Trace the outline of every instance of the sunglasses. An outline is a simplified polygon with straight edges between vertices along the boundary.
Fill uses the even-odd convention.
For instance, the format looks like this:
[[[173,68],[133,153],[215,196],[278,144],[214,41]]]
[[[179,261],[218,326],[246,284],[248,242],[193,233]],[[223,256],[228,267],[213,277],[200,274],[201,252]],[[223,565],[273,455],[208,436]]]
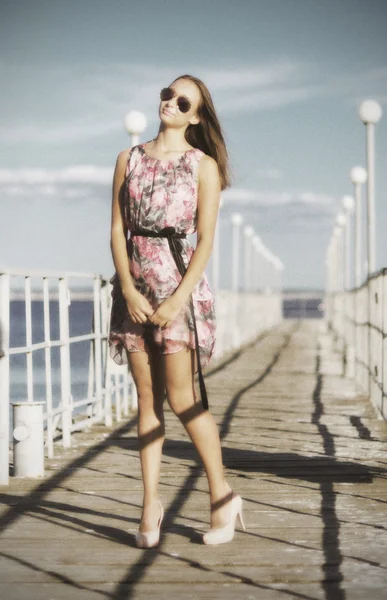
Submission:
[[[184,96],[178,96],[177,101],[177,105],[181,113],[187,113],[191,108],[191,102]],[[173,89],[166,87],[161,90],[160,94],[160,98],[163,102],[171,99],[176,95]]]

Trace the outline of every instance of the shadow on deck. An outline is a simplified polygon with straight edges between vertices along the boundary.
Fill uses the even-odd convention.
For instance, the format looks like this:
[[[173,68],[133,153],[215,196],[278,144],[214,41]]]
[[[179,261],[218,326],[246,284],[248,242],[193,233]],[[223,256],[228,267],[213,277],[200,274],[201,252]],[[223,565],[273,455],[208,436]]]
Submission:
[[[0,557],[0,597],[10,600],[33,598],[139,598],[267,598],[383,598],[387,584],[387,541],[386,522],[387,486],[387,424],[378,418],[369,401],[342,374],[341,356],[335,355],[322,321],[287,321],[207,371],[206,376],[211,410],[219,426],[226,475],[234,490],[242,495],[247,532],[237,532],[232,543],[214,547],[203,546],[200,535],[209,528],[209,501],[207,481],[196,451],[179,421],[166,405],[166,431],[159,494],[166,510],[159,548],[139,551],[133,537],[138,528],[142,502],[142,484],[136,432],[137,416],[115,430],[98,427],[74,435],[74,447],[64,450],[58,446],[56,458],[46,461],[47,473],[42,483],[13,479],[8,487],[0,488],[2,499]]]

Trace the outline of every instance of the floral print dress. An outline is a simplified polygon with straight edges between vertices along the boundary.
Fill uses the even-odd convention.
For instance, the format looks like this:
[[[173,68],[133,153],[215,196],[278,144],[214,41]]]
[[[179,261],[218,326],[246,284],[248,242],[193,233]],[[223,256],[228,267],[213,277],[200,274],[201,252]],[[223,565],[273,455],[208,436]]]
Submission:
[[[198,176],[199,161],[205,152],[193,147],[176,159],[157,159],[146,154],[145,143],[131,147],[125,174],[123,214],[128,232],[140,229],[158,232],[171,225],[180,233],[192,234],[196,231],[197,215]],[[128,312],[117,273],[109,280],[113,286],[109,338],[109,354],[118,365],[128,364],[127,352],[146,350],[149,342],[155,342],[162,353],[174,353],[186,347],[195,348],[195,333],[189,299],[168,327],[162,328],[150,323],[133,323]],[[146,297],[154,309],[174,292],[182,278],[170,250],[167,238],[134,236],[127,241],[131,277],[137,290]],[[210,290],[206,274],[202,274],[192,293],[192,298],[198,334],[201,367],[207,366],[214,351],[216,328],[214,298]],[[182,238],[184,265],[188,264],[195,249],[188,239]]]

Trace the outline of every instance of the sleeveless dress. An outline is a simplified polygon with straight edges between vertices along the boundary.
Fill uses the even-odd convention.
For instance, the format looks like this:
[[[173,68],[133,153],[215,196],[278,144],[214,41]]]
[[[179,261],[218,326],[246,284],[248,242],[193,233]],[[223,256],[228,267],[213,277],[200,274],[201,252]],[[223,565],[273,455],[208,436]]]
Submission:
[[[171,225],[180,233],[192,234],[196,231],[197,217],[198,175],[199,162],[205,152],[193,147],[175,160],[151,158],[145,151],[146,142],[132,147],[129,153],[125,174],[123,209],[124,222],[129,232],[141,229],[157,232]],[[161,352],[165,354],[176,352],[186,347],[195,348],[194,327],[189,298],[169,326],[164,328],[150,323],[134,323],[130,317],[121,290],[119,278],[116,272],[109,281],[113,286],[111,294],[112,300],[109,335],[108,339],[110,355],[119,366],[128,363],[126,352],[145,351],[150,343],[155,343]],[[127,241],[127,250],[129,258],[131,276],[136,289],[145,296],[154,309],[174,292],[182,278],[171,252],[166,238],[134,236]],[[216,324],[214,300],[205,271],[193,289],[192,297],[199,342],[200,363],[202,368],[208,364],[214,352]],[[189,239],[180,239],[184,264],[188,265],[194,250]]]

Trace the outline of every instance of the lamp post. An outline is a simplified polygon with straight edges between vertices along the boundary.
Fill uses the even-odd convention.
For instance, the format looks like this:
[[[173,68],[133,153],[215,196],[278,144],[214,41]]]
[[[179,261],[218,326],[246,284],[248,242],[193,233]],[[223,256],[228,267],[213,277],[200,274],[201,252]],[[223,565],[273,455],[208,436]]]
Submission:
[[[262,257],[263,259],[263,252],[264,246],[260,237],[255,234],[252,238],[252,245],[255,250],[257,254],[257,259],[255,262],[255,267],[254,271],[255,277],[254,285],[255,291],[259,290],[261,286],[263,292],[264,267]]]
[[[355,286],[358,287],[361,285],[362,277],[362,242],[361,238],[362,220],[362,198],[361,187],[367,180],[367,172],[362,166],[356,166],[351,169],[350,176],[352,182],[354,186],[355,206]]]
[[[332,327],[335,319],[335,308],[334,310],[335,301],[333,295],[342,289],[342,253],[342,227],[335,224],[327,250],[326,259],[326,285],[328,294],[326,300],[327,304],[326,309],[326,313],[329,326]]]
[[[252,265],[252,236],[254,235],[254,231],[253,227],[248,225],[249,226],[245,226],[243,231],[245,239],[244,248],[244,284],[244,288],[245,292],[251,291],[252,287],[251,277]]]
[[[336,218],[336,225],[340,228],[340,232],[338,236],[338,252],[339,274],[339,288],[341,291],[345,289],[346,273],[346,264],[345,255],[344,236],[347,220],[345,213],[339,212]]]
[[[139,143],[140,136],[143,132],[147,126],[147,122],[146,118],[144,114],[138,111],[130,111],[124,118],[124,126],[126,130],[130,136],[130,142],[131,148]]]
[[[281,292],[283,287],[282,274],[282,272],[284,268],[284,266],[282,262],[278,257],[274,257],[273,264],[276,271],[277,276],[277,280],[278,292]]]
[[[332,293],[335,289],[333,273],[334,260],[335,244],[335,238],[336,237],[332,236],[327,249],[325,262],[326,270],[326,287],[328,294]]]
[[[265,248],[264,253],[264,255],[267,261],[268,271],[268,288],[270,293],[274,288],[275,291],[276,283],[276,279],[275,274],[276,276],[275,267],[276,258],[275,255],[267,248]]]
[[[345,276],[344,274],[345,289],[349,290],[351,286],[351,234],[350,230],[351,220],[351,216],[354,210],[355,203],[353,197],[348,195],[344,195],[342,199],[342,205],[344,212],[345,217],[344,232],[344,242],[345,246],[344,253],[344,266]]]
[[[375,237],[375,167],[374,136],[375,125],[382,116],[382,110],[379,104],[372,100],[365,100],[360,104],[358,113],[360,118],[366,127],[366,154],[367,172],[368,176],[367,181],[367,272],[369,276],[375,270],[376,266]]]
[[[241,214],[237,213],[233,213],[231,216],[231,221],[233,229],[232,242],[232,292],[238,292],[239,282],[239,247],[240,227],[243,222],[243,218]]]
[[[343,270],[343,261],[342,238],[342,230],[341,226],[337,225],[333,229],[334,241],[333,274],[333,279],[334,283],[335,291],[341,291],[343,287],[343,282],[342,278]]]

